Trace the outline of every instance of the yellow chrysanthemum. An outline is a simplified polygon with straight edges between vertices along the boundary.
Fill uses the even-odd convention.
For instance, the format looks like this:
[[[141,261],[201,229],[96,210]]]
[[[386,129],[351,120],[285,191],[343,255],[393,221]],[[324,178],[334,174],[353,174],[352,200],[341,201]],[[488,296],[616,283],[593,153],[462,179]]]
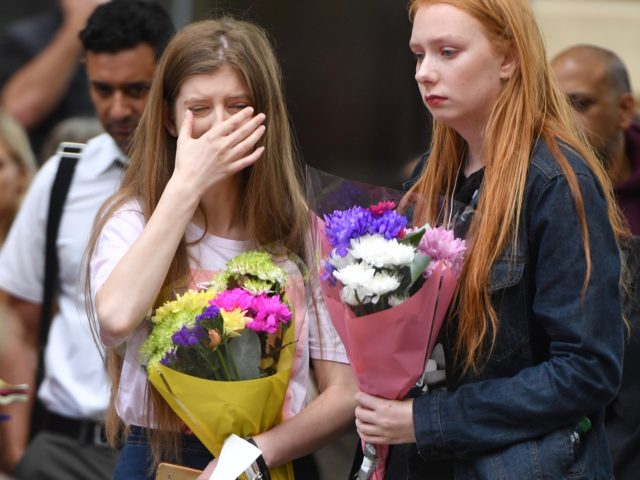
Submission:
[[[244,329],[247,322],[252,320],[250,318],[245,316],[246,311],[244,311],[238,308],[231,311],[227,311],[223,309],[220,309],[220,313],[223,319],[224,323],[224,335],[230,337],[238,336],[240,335],[237,331]]]
[[[208,305],[208,300],[212,298],[215,294],[210,290],[200,291],[189,290],[182,295],[178,295],[175,300],[167,302],[158,308],[152,318],[153,323],[161,323],[163,319],[179,312],[199,312]]]

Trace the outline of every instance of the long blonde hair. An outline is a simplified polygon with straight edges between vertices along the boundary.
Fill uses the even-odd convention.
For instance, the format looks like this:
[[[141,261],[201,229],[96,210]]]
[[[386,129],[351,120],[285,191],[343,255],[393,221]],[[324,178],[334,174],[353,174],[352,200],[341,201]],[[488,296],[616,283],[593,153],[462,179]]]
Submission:
[[[15,203],[8,212],[3,212],[4,218],[0,219],[0,246],[5,238],[16,214],[23,196],[26,191],[28,186],[36,171],[36,161],[26,133],[24,129],[9,113],[4,110],[0,109],[0,142],[7,150],[11,160],[15,162],[23,178],[23,184],[21,190],[21,195],[15,199]]]
[[[211,74],[224,66],[231,66],[241,75],[248,87],[255,111],[265,113],[267,128],[261,143],[266,148],[259,161],[244,171],[241,217],[249,238],[264,246],[276,242],[291,251],[302,254],[308,227],[308,214],[301,182],[301,171],[295,160],[294,144],[283,94],[280,68],[265,32],[255,24],[226,17],[193,23],[178,32],[168,45],[159,63],[149,94],[146,107],[132,141],[131,162],[118,192],[107,202],[98,215],[90,241],[87,256],[91,257],[101,230],[112,214],[126,201],[134,198],[140,201],[146,220],[151,216],[174,170],[176,140],[163,126],[163,119],[172,117],[180,87],[188,77],[199,74]],[[177,432],[182,424],[154,389],[148,387],[147,411],[154,411],[158,428],[151,440],[155,462],[167,455],[177,458],[179,450]],[[177,250],[155,306],[167,300],[177,284],[184,286],[188,283],[189,265],[186,242],[184,237]],[[120,423],[114,409],[122,362],[122,357],[108,351],[108,367],[112,381],[112,393],[107,419],[107,432],[112,443],[116,440]],[[91,285],[86,290],[90,296]]]
[[[464,11],[480,22],[494,49],[515,56],[518,65],[510,78],[506,80],[486,124],[483,151],[485,166],[483,185],[470,233],[473,244],[461,278],[457,300],[459,327],[454,347],[455,355],[464,372],[477,372],[492,350],[499,326],[499,320],[492,305],[488,287],[490,270],[497,258],[515,239],[519,226],[525,186],[533,145],[537,140],[546,142],[568,182],[578,214],[586,263],[583,293],[586,289],[591,273],[591,262],[584,204],[576,176],[558,143],[565,143],[582,157],[605,192],[609,218],[618,239],[626,238],[627,232],[614,201],[612,187],[602,167],[588,146],[582,133],[578,131],[570,105],[556,82],[546,58],[543,40],[527,0],[412,0],[409,5],[411,20],[419,7],[434,3],[446,3]],[[455,130],[437,120],[433,122],[431,152],[425,170],[411,191],[424,201],[415,212],[420,221],[437,221],[440,197],[449,200],[464,154],[465,142]]]

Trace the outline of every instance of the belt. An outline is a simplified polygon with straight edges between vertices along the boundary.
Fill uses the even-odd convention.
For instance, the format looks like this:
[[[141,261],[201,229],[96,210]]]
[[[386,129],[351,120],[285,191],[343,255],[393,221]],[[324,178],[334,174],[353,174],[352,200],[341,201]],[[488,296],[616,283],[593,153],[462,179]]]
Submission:
[[[104,424],[93,420],[85,419],[76,419],[67,417],[48,411],[45,415],[42,430],[61,434],[74,439],[83,444],[90,444],[103,446],[107,446]]]

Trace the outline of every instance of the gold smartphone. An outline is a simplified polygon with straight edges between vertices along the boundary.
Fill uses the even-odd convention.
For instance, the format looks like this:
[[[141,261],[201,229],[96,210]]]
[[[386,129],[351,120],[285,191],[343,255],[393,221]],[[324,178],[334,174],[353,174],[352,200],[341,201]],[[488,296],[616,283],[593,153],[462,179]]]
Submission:
[[[167,463],[160,463],[156,475],[156,480],[196,480],[202,471],[179,465]]]

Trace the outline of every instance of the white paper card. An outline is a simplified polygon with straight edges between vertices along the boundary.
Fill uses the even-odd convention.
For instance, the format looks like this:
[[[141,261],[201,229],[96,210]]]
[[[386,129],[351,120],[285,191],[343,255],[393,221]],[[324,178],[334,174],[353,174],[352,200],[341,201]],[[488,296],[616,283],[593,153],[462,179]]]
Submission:
[[[217,462],[216,468],[209,480],[235,480],[263,453],[256,446],[232,433],[225,441]]]

